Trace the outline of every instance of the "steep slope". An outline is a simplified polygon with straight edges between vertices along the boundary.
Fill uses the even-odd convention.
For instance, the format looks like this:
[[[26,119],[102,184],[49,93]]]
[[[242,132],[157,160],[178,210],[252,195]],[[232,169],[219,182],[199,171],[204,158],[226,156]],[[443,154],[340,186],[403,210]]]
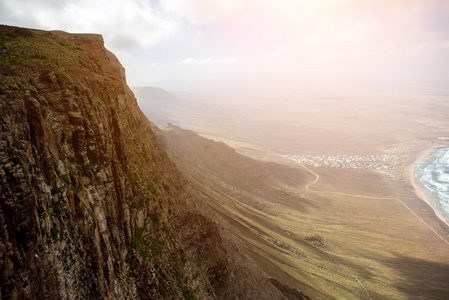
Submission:
[[[291,218],[283,213],[284,209],[293,211],[298,210],[305,212],[314,204],[298,194],[309,180],[313,180],[312,176],[300,170],[277,164],[259,162],[239,154],[227,145],[204,138],[191,131],[169,124],[157,131],[164,146],[172,159],[189,178],[195,187],[202,195],[202,205],[196,206],[219,222],[223,238],[231,257],[240,261],[249,260],[253,263],[246,266],[253,272],[260,272],[288,299],[308,299],[301,291],[314,291],[315,295],[322,298],[327,295],[314,289],[313,285],[307,285],[297,280],[287,272],[275,267],[275,264],[290,265],[289,258],[301,259],[305,254],[301,248],[305,248],[318,258],[322,254],[320,250],[314,248],[313,244],[320,242],[312,240],[308,242],[304,240],[304,234],[314,234],[307,228],[297,228],[293,231],[283,224]],[[299,274],[304,271],[296,268],[295,273]],[[240,270],[243,274],[246,270]]]
[[[250,266],[271,277],[269,281],[286,297],[290,298],[337,299],[448,299],[449,291],[447,280],[449,273],[449,262],[447,234],[437,235],[426,223],[410,210],[408,200],[414,194],[403,185],[404,193],[393,197],[387,190],[399,182],[386,181],[383,174],[374,170],[337,170],[330,168],[305,168],[300,166],[296,169],[265,162],[252,160],[239,154],[225,144],[206,139],[190,131],[169,124],[157,131],[162,143],[173,160],[203,196],[198,208],[211,216],[219,223],[221,235],[231,258],[242,256],[241,261],[250,260],[257,266]],[[355,186],[356,190],[339,190],[342,186],[346,189]]]
[[[210,176],[220,179],[224,184],[237,186],[249,192],[258,196],[273,196],[275,195],[266,195],[274,189],[280,190],[284,187],[295,188],[295,190],[302,188],[305,182],[314,178],[309,173],[277,164],[260,162],[237,153],[234,149],[221,142],[216,142],[202,137],[192,131],[183,129],[172,124],[168,124],[162,128],[162,133],[163,144],[174,161],[184,170],[189,161],[194,163],[189,165],[200,170],[205,177]],[[271,188],[264,189],[266,186]]]
[[[174,299],[215,299],[213,287],[219,287],[226,279],[228,271],[226,252],[215,224],[185,204],[195,201],[185,180],[158,144],[148,121],[141,112],[131,91],[126,84],[124,70],[114,55],[104,48],[102,36],[96,35],[74,35],[63,32],[48,32],[4,26],[0,26],[0,229],[0,274],[1,294],[2,298],[73,299],[111,298]]]

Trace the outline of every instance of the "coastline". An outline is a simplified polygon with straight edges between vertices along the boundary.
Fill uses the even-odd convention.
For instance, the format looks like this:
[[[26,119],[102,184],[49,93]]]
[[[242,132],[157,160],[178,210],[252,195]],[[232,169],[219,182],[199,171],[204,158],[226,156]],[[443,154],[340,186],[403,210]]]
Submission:
[[[406,166],[405,171],[405,175],[406,177],[413,187],[415,194],[425,203],[430,207],[434,214],[449,232],[449,222],[440,212],[437,208],[433,200],[430,196],[427,196],[427,191],[416,182],[417,180],[415,177],[415,169],[418,161],[425,159],[429,155],[430,151],[441,148],[447,147],[448,146],[438,145],[439,146],[434,146],[425,150],[421,151],[416,158],[412,163]]]

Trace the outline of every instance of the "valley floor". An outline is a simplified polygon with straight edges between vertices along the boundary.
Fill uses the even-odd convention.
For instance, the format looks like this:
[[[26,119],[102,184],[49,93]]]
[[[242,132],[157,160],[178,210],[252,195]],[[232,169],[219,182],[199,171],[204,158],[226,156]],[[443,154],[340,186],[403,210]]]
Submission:
[[[313,299],[447,299],[449,292],[447,281],[449,277],[449,235],[427,204],[418,198],[405,174],[423,149],[434,147],[436,143],[424,141],[400,145],[391,149],[389,154],[398,158],[394,169],[346,169],[327,167],[318,167],[295,162],[270,151],[266,148],[248,147],[237,149],[245,154],[264,161],[272,161],[294,167],[303,174],[296,185],[279,180],[279,176],[270,179],[272,183],[262,182],[254,187],[257,192],[222,178],[222,174],[210,172],[207,165],[191,164],[183,167],[201,191],[208,197],[210,206],[223,226],[225,234],[236,237],[245,254],[270,276],[292,287],[302,291]],[[253,183],[252,174],[245,174],[240,180]],[[188,156],[193,163],[198,158]],[[202,153],[204,159],[207,155]]]

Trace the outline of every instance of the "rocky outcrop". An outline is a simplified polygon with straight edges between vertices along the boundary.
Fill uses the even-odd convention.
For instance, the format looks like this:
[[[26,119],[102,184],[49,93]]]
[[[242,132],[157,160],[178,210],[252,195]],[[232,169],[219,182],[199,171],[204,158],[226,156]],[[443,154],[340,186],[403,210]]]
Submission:
[[[122,299],[132,298],[153,299],[161,298],[178,299],[215,299],[214,291],[226,278],[228,271],[226,252],[215,224],[186,204],[196,202],[188,184],[159,145],[151,129],[151,125],[141,112],[132,93],[126,84],[124,70],[114,55],[104,48],[102,37],[98,35],[74,35],[63,32],[48,32],[0,26],[0,272],[1,298],[69,299],[109,298]]]

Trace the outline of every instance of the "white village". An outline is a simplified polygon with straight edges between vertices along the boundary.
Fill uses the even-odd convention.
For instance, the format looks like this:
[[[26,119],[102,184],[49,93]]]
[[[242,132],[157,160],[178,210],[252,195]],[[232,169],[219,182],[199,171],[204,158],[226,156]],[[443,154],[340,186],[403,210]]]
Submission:
[[[315,167],[327,167],[347,169],[374,169],[381,170],[394,169],[397,163],[394,155],[381,154],[383,155],[280,155],[280,156],[294,161],[299,164],[307,165]]]

